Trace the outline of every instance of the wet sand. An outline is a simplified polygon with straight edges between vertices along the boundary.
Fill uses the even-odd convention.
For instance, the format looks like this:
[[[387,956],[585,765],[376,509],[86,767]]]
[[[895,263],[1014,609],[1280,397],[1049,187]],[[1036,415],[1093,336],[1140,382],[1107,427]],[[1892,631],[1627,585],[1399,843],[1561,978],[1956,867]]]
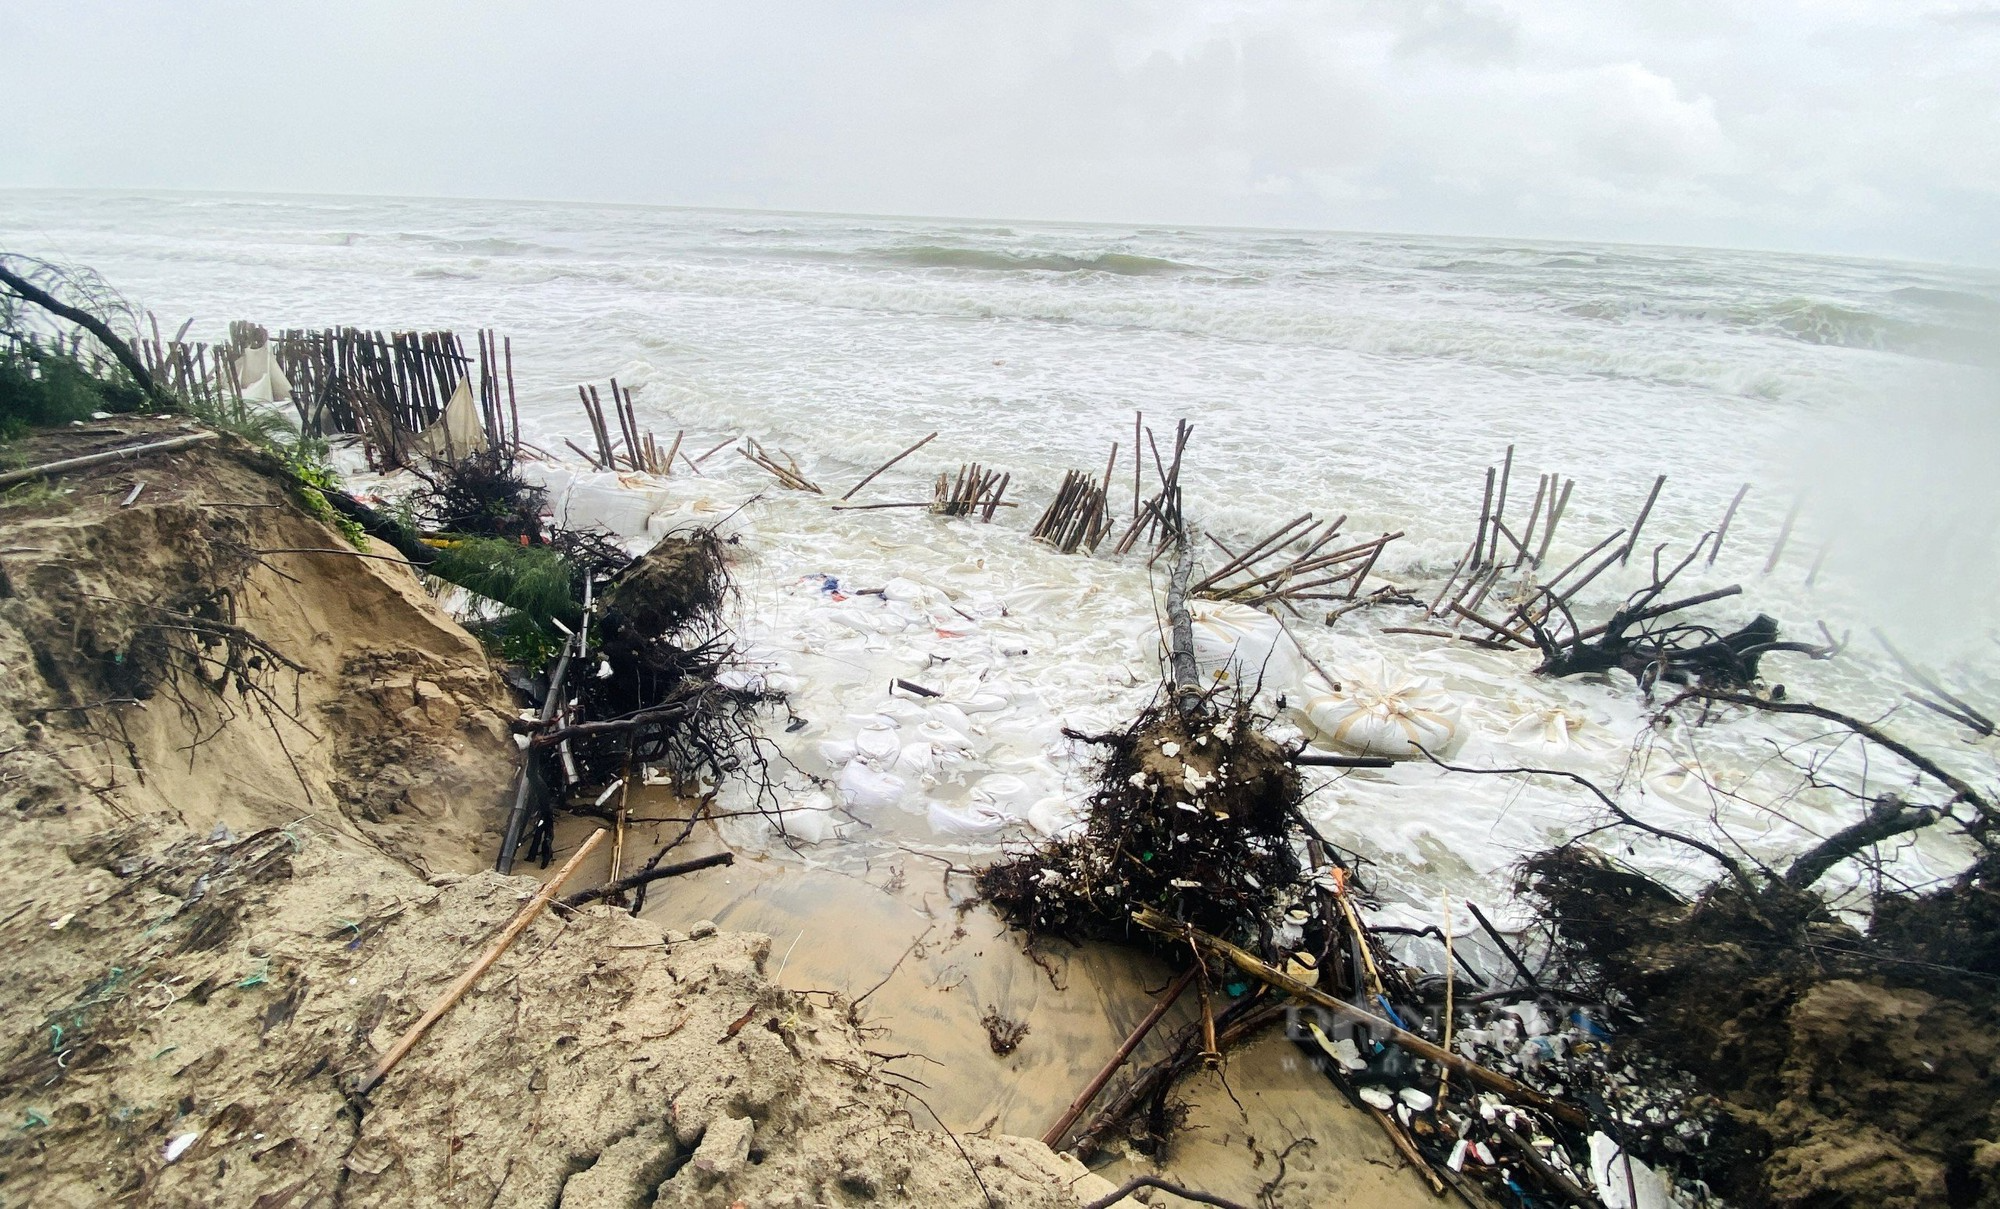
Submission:
[[[1047,971],[1024,951],[1021,937],[972,899],[971,881],[935,857],[892,849],[853,874],[739,851],[734,865],[652,884],[643,916],[682,932],[706,919],[726,930],[757,931],[772,937],[770,969],[784,987],[867,997],[860,1012],[877,1055],[907,1055],[888,1062],[952,1131],[1040,1136],[1151,1007],[1170,976],[1165,966],[1146,955],[1112,946],[1040,945]],[[1096,1170],[1115,1183],[1141,1171],[1156,1171],[1194,1187],[1254,1204],[1278,1171],[1278,1155],[1303,1137],[1286,1158],[1275,1205],[1435,1205],[1435,1199],[1375,1126],[1275,1031],[1229,1054],[1222,1073],[1193,1075],[1175,1089],[1190,1110],[1163,1165],[1114,1145]],[[1191,996],[1169,1014],[1133,1057],[1133,1070],[1165,1054],[1165,1038],[1195,1018]],[[678,824],[641,824],[627,835],[628,872],[681,829]],[[994,1012],[1029,1026],[1017,1049],[1004,1057],[993,1053],[982,1018]],[[629,811],[639,818],[684,814],[684,808],[661,789],[634,792]],[[684,860],[725,847],[705,825],[674,853]],[[557,855],[572,849],[593,821],[564,818]],[[577,887],[598,883],[607,869],[580,873]],[[1102,1107],[1123,1080],[1115,1079],[1095,1107]]]

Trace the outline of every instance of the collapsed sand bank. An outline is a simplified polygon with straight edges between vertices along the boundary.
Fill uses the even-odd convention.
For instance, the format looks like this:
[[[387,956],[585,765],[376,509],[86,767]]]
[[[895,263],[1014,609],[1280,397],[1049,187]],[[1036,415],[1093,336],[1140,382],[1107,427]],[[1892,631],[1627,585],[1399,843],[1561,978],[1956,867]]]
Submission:
[[[529,893],[530,882],[484,874],[513,760],[506,696],[475,642],[436,610],[404,566],[338,553],[340,536],[299,510],[256,453],[223,441],[139,464],[103,466],[9,500],[0,513],[0,877],[16,891],[0,956],[5,1076],[0,1082],[0,1197],[38,1204],[389,1204],[958,1204],[1077,1205],[1109,1187],[1034,1142],[921,1129],[836,997],[782,991],[764,968],[770,942],[754,933],[686,939],[604,909],[544,917],[366,1102],[345,1089],[468,962]],[[44,435],[16,451],[32,462],[138,441],[168,426],[130,420]]]

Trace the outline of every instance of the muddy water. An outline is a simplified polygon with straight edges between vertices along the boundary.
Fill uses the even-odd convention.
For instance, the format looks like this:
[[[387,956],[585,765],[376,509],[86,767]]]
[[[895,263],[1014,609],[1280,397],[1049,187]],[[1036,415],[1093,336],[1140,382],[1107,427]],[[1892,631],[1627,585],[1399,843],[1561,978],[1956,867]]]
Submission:
[[[700,920],[773,938],[769,969],[786,988],[860,997],[871,1049],[889,1060],[946,1128],[1040,1137],[1147,1011],[1169,979],[1166,967],[1144,954],[1110,946],[1050,946],[1035,960],[992,912],[971,902],[971,881],[936,858],[897,851],[852,874],[739,851],[735,864],[653,884],[643,914],[669,929],[685,930]],[[1157,1167],[1143,1156],[1115,1154],[1098,1170],[1114,1182],[1154,1169],[1191,1186],[1254,1204],[1284,1162],[1277,1205],[1435,1205],[1435,1200],[1370,1119],[1351,1105],[1276,1031],[1230,1054],[1221,1074],[1196,1074],[1176,1091],[1190,1110],[1172,1153]],[[1166,1038],[1196,1018],[1189,995],[1134,1055],[1133,1070],[1164,1055]],[[682,829],[677,823],[646,823],[629,830],[627,871]],[[686,809],[660,789],[634,793],[628,809],[635,819],[680,816]],[[995,1055],[983,1019],[993,1013],[1028,1027],[1016,1050]],[[706,824],[674,852],[678,860],[724,849],[721,839]],[[562,824],[558,860],[596,823],[572,818]],[[609,857],[577,876],[575,886],[598,884],[609,872]],[[922,1105],[911,1106],[920,1124],[930,1125]]]

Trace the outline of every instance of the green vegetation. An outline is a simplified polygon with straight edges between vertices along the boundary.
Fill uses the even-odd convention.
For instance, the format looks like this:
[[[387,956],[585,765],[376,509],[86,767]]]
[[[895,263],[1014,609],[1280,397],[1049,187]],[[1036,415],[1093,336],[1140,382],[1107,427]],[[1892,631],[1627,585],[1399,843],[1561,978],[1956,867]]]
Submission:
[[[570,562],[550,546],[523,545],[502,538],[470,537],[455,540],[440,549],[429,569],[432,574],[507,606],[513,612],[481,631],[505,659],[533,668],[542,666],[560,650],[563,641],[555,622],[574,628],[581,620],[581,606],[575,594],[576,573]]]
[[[33,428],[89,419],[94,413],[125,413],[144,409],[145,393],[120,370],[94,372],[69,350],[51,347],[34,338],[10,339],[11,334],[0,330],[0,442],[12,441]]]
[[[266,412],[266,416],[277,420],[278,432],[273,432],[260,439],[247,437],[280,456],[295,498],[314,517],[340,531],[349,544],[358,549],[367,549],[367,534],[359,523],[334,509],[326,497],[327,492],[341,490],[338,478],[326,461],[326,445],[323,440],[300,437],[274,413]],[[290,436],[290,443],[281,443]]]

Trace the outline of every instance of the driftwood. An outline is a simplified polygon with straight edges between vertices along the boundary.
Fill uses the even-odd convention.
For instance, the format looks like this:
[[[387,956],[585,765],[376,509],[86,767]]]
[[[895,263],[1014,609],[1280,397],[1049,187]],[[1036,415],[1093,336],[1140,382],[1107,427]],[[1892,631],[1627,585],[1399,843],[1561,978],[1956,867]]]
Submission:
[[[513,944],[554,898],[555,894],[606,838],[607,832],[601,829],[593,832],[550,880],[543,884],[496,938],[474,962],[395,1043],[373,1068],[355,1086],[356,1095],[366,1095],[399,1063],[427,1032]]]
[[[1144,1175],[1134,1177],[1107,1194],[1084,1205],[1081,1209],[1109,1209],[1125,1200],[1132,1193],[1147,1188],[1158,1189],[1185,1200],[1226,1209],[1247,1209],[1247,1207],[1217,1195],[1190,1189],[1157,1176]]]
[[[781,449],[777,452],[785,459],[782,464],[768,453],[755,439],[745,437],[745,446],[739,449],[741,455],[769,473],[787,488],[815,494],[823,494],[820,487],[804,476],[792,455]]]
[[[1779,641],[1777,621],[1762,613],[1738,629],[1725,634],[1700,623],[1674,621],[1664,625],[1651,625],[1688,609],[1741,593],[1736,585],[1661,604],[1660,598],[1676,578],[1699,557],[1712,535],[1704,535],[1679,563],[1663,575],[1659,565],[1664,546],[1655,550],[1650,584],[1632,593],[1604,624],[1586,629],[1578,624],[1567,603],[1578,589],[1624,555],[1617,551],[1560,596],[1547,586],[1541,590],[1547,605],[1539,616],[1525,606],[1513,615],[1525,622],[1544,658],[1537,673],[1559,677],[1623,669],[1645,686],[1663,682],[1732,688],[1756,682],[1762,656],[1786,650],[1824,659],[1837,652],[1834,645]]]
[[[721,852],[670,865],[651,866],[619,878],[600,886],[571,895],[561,900],[561,906],[574,908],[667,878],[675,877],[715,867],[733,865],[734,853]]]
[[[1202,1038],[1199,1025],[1190,1025],[1178,1034],[1167,1057],[1153,1064],[1127,1084],[1083,1129],[1067,1149],[1086,1160],[1094,1155],[1105,1136],[1129,1118],[1143,1104],[1161,1098],[1177,1078],[1198,1063]],[[1226,1050],[1284,1017],[1286,1006],[1267,997],[1244,999],[1225,1012],[1216,1045]]]
[[[528,815],[531,795],[534,791],[533,754],[529,752],[518,772],[515,797],[509,816],[496,864],[497,871],[503,874],[511,873]],[[547,726],[554,717],[563,697],[565,683],[575,642],[566,642],[550,677],[549,684],[539,714],[538,725]]]

